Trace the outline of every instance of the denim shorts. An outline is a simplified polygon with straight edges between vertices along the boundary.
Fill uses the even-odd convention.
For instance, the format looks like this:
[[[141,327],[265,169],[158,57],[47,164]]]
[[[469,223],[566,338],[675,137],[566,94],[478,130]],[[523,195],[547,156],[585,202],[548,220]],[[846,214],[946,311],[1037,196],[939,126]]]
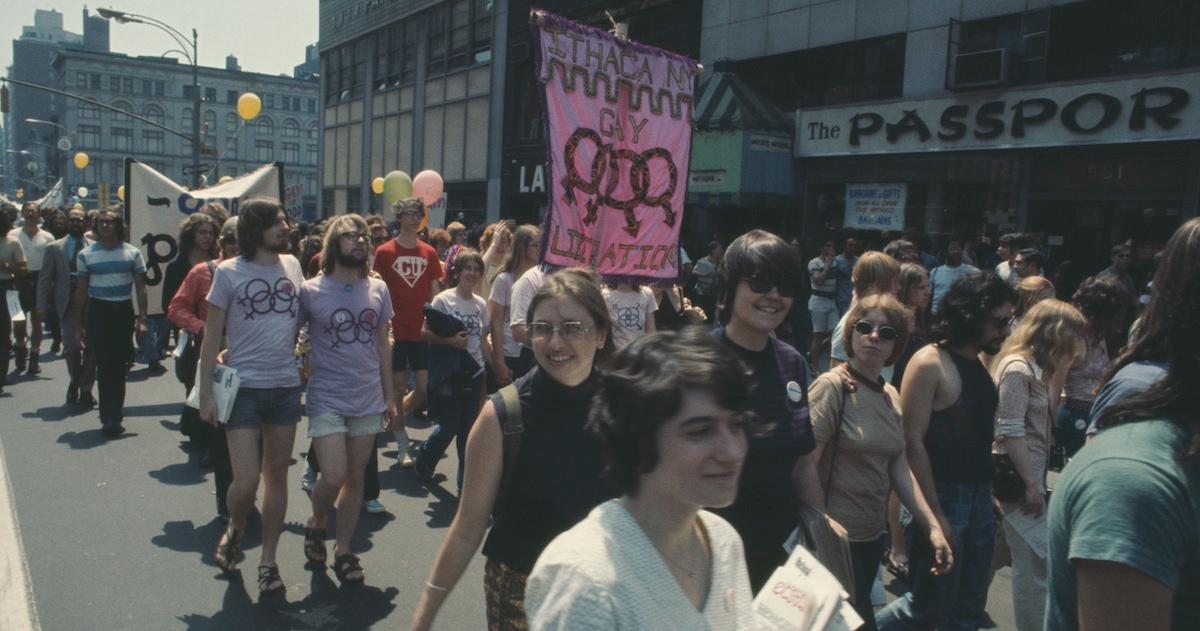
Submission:
[[[295,425],[299,423],[302,411],[301,400],[302,386],[273,388],[255,388],[243,387],[239,388],[226,428],[231,429],[259,429],[263,424],[282,426]]]
[[[381,432],[384,426],[383,415],[379,414],[357,417],[350,417],[331,412],[326,412],[309,418],[308,433],[308,438],[315,438],[344,432],[349,437],[371,435]]]

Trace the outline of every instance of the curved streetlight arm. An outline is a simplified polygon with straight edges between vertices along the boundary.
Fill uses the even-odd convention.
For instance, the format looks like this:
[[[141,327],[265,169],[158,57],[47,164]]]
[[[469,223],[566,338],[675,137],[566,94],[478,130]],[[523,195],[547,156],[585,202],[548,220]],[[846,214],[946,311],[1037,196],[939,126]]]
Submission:
[[[140,23],[154,26],[166,32],[182,47],[186,47],[189,45],[187,36],[176,28],[158,19],[145,15],[125,12],[112,9],[106,9],[102,8],[97,10],[101,17],[115,20],[119,23]]]

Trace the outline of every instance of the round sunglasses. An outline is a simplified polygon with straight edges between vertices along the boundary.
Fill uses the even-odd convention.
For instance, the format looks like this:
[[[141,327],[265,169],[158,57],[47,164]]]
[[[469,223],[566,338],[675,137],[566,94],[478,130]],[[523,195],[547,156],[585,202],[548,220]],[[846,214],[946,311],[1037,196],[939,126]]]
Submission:
[[[868,336],[876,332],[883,340],[894,341],[899,337],[899,333],[897,329],[891,325],[883,324],[877,326],[868,321],[862,320],[855,323],[854,328],[855,332],[864,336]]]

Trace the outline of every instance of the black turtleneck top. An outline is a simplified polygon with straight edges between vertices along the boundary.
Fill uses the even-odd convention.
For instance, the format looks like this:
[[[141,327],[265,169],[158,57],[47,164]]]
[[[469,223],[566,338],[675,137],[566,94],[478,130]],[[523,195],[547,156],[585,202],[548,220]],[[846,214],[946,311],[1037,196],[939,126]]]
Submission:
[[[542,551],[554,538],[580,521],[598,504],[617,495],[601,477],[604,461],[598,437],[585,427],[592,398],[596,390],[596,374],[574,387],[563,386],[537,367],[516,382],[521,403],[525,429],[506,498],[493,518],[493,524],[483,548],[484,555],[522,573],[528,574]],[[497,394],[492,396],[494,406],[502,407]]]

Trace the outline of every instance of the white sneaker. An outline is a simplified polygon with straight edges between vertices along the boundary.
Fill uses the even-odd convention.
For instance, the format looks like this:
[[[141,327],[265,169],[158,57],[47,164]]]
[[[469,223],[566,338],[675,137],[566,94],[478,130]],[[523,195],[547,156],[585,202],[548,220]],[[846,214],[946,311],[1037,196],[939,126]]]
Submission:
[[[300,484],[301,489],[310,494],[311,492],[316,480],[316,475],[311,466],[306,466],[305,472],[302,476]]]
[[[376,499],[372,500],[368,500],[364,502],[363,507],[366,512],[373,515],[378,515],[386,512],[384,505]]]
[[[413,459],[410,453],[410,443],[405,429],[401,428],[393,432],[397,442],[398,456],[399,465],[403,468],[412,468],[413,464]]]

